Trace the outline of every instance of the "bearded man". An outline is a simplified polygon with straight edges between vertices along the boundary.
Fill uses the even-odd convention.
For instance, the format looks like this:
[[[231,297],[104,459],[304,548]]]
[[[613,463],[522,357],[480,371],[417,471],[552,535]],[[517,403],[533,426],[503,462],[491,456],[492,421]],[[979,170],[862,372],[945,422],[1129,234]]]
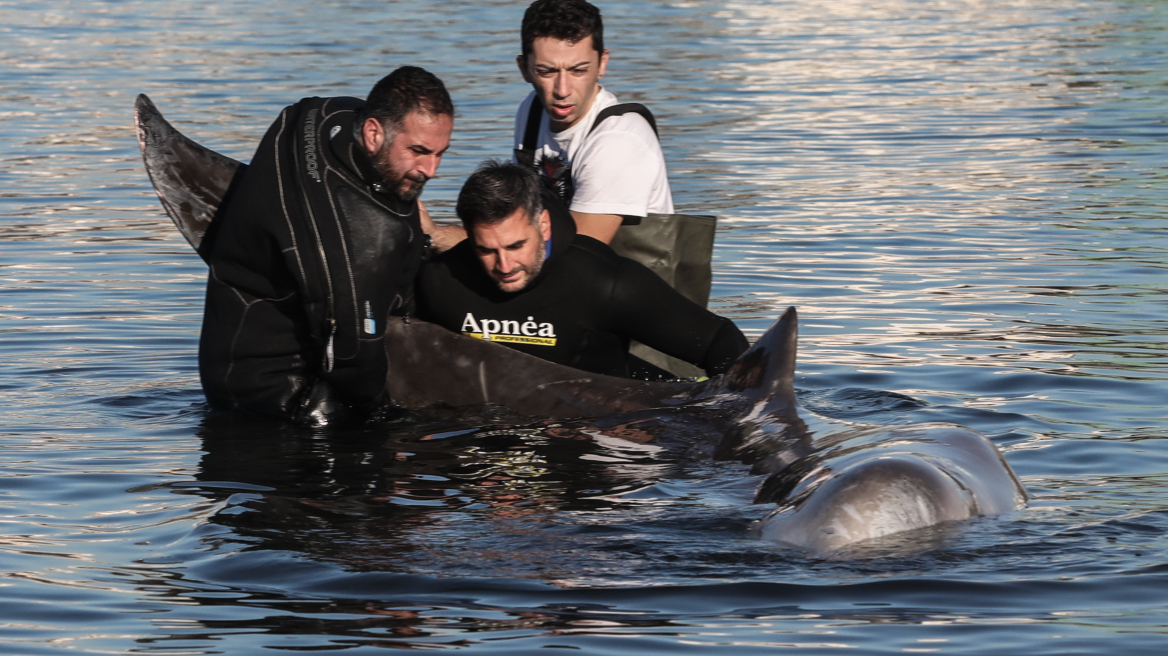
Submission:
[[[419,67],[402,67],[376,83],[365,102],[355,98],[306,98],[284,109],[262,140],[252,160],[227,196],[207,260],[210,268],[199,354],[200,379],[210,406],[318,424],[374,410],[383,400],[387,366],[383,341],[387,316],[410,311],[414,279],[433,234],[436,242],[458,240],[461,228],[435,229],[418,200],[426,181],[434,176],[451,138],[454,108],[442,81]]]
[[[466,180],[455,207],[469,238],[424,265],[418,277],[418,317],[464,335],[494,342],[555,362],[587,371],[618,376],[630,376],[629,339],[635,339],[662,352],[702,368],[712,375],[724,373],[749,346],[734,322],[714,314],[680,294],[645,266],[616,254],[607,244],[579,232],[570,212],[552,191],[543,186],[534,170],[517,164],[488,161]]]

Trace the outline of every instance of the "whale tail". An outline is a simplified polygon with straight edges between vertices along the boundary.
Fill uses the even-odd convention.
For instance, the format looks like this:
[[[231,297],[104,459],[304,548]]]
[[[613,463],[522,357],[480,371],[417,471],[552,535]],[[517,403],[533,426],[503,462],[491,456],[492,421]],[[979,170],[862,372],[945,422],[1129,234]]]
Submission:
[[[204,260],[210,251],[218,218],[235,184],[247,166],[198,144],[185,136],[171,125],[145,94],[140,94],[135,101],[135,119],[138,141],[147,173],[164,208],[179,230]]]

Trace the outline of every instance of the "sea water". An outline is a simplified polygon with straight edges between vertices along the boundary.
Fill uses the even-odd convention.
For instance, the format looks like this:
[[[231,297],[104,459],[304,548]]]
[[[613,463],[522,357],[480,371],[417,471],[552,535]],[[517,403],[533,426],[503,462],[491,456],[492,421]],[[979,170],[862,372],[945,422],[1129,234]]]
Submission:
[[[207,417],[195,363],[206,269],[164,215],[141,165],[133,128],[133,98],[147,92],[176,127],[203,144],[245,162],[280,108],[304,96],[358,95],[399,64],[422,65],[446,81],[458,108],[453,145],[423,198],[438,219],[450,219],[460,181],[484,158],[509,156],[515,108],[527,90],[515,67],[523,3],[72,1],[2,1],[0,18],[0,653],[238,654],[297,649],[373,653],[412,648],[524,654],[557,647],[592,654],[893,653],[1159,653],[1168,642],[1168,420],[1168,281],[1166,277],[1168,5],[1157,0],[827,0],[602,2],[612,60],[603,83],[623,100],[644,102],[657,116],[678,210],[720,215],[711,306],[756,337],[790,304],[802,316],[797,386],[807,412],[858,423],[955,422],[981,430],[1002,450],[1032,496],[1026,509],[912,537],[920,549],[869,550],[842,558],[818,558],[756,538],[750,527],[769,510],[751,503],[759,479],[742,463],[713,461],[699,448],[564,438],[544,425],[506,423],[486,414],[453,417],[442,430],[411,425],[331,434]]]

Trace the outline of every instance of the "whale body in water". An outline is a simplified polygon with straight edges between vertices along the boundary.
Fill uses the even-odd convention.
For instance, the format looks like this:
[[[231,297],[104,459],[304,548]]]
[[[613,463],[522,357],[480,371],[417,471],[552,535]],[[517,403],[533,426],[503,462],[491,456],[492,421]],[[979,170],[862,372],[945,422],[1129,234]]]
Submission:
[[[791,307],[724,375],[704,382],[649,382],[593,374],[548,362],[496,344],[455,334],[422,321],[390,320],[385,339],[389,364],[387,391],[396,404],[408,409],[494,405],[531,417],[565,419],[596,433],[626,438],[629,425],[650,426],[649,419],[667,416],[708,426],[716,458],[746,461],[755,473],[766,475],[754,499],[777,507],[758,527],[763,538],[821,554],[907,531],[947,525],[976,516],[997,514],[1025,506],[1027,492],[994,444],[978,432],[951,423],[883,427],[835,423],[811,416],[798,406],[793,382],[797,347],[797,312]],[[201,256],[243,164],[196,144],[172,127],[144,94],[138,97],[135,109],[138,138],[148,172],[165,210]],[[638,432],[652,439],[652,429]]]
[[[715,458],[746,461],[756,473],[768,475],[755,495],[755,503],[776,503],[776,510],[759,524],[761,537],[822,554],[884,536],[1024,507],[1028,494],[992,441],[974,430],[953,424],[935,423],[888,427],[832,422],[813,417],[799,406],[793,385],[797,344],[797,311],[791,307],[724,375],[702,382],[648,382],[594,374],[551,363],[505,347],[456,334],[426,322],[393,320],[386,335],[390,374],[387,384],[394,401],[408,408],[498,405],[526,415],[566,419],[588,417],[588,422],[574,422],[592,434],[627,435],[630,425],[641,427],[640,435],[653,436],[644,419],[663,416],[704,422],[713,436]]]

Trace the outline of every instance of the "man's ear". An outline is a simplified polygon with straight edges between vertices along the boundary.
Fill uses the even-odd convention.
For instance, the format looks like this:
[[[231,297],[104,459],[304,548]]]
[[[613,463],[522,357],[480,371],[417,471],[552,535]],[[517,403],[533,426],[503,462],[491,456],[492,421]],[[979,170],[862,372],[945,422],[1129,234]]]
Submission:
[[[545,242],[550,240],[552,235],[550,221],[550,212],[545,208],[541,213],[539,220],[539,227],[542,238]]]
[[[598,74],[598,78],[603,78],[604,74],[605,75],[607,64],[609,60],[609,50],[605,48],[600,55],[599,62]]]
[[[366,118],[361,130],[363,144],[366,150],[368,155],[372,156],[380,151],[385,142],[385,132],[380,122],[375,118]]]
[[[526,56],[521,54],[516,59],[516,63],[525,81],[530,84],[533,83],[529,72],[527,68]]]

